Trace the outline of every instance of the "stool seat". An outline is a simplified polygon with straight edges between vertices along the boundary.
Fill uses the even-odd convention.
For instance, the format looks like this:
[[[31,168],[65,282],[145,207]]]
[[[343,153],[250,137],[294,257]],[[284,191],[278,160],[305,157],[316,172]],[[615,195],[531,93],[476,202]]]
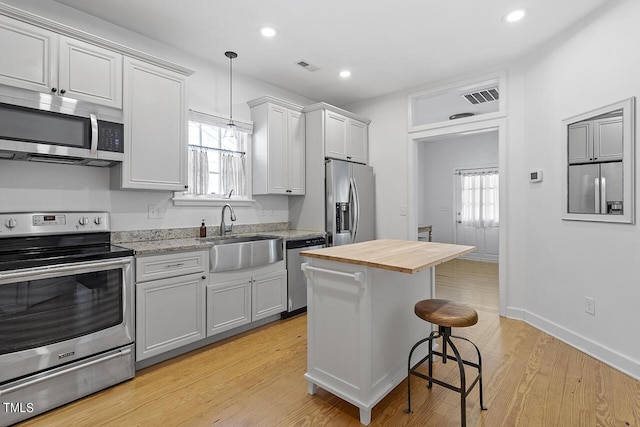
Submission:
[[[439,299],[429,299],[416,302],[414,309],[416,315],[422,319],[433,324],[446,327],[464,327],[471,326],[477,323],[478,319],[477,312],[472,308],[464,304],[457,303],[449,300]]]

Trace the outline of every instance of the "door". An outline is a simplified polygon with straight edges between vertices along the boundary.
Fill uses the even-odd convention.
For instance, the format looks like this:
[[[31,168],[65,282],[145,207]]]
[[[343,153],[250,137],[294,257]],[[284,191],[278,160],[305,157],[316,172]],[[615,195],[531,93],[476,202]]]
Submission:
[[[343,159],[347,159],[347,118],[329,111],[325,111],[325,157]]]
[[[123,108],[125,119],[124,125],[125,133],[125,155],[122,167],[122,188],[180,191],[186,189],[187,179],[187,130],[186,111],[187,82],[184,76],[169,70],[141,61],[125,57],[124,90]]]
[[[582,165],[570,165],[569,168],[568,184],[569,202],[568,213],[599,213],[599,207],[596,206],[596,183],[599,179],[600,169],[600,164],[586,164]]]
[[[136,362],[205,338],[205,315],[204,280],[201,273],[194,274],[136,284]]]
[[[207,327],[207,336],[211,336],[219,333],[251,322],[251,277],[240,279],[217,284],[213,284],[206,287]]]
[[[287,161],[288,154],[287,145],[287,138],[288,134],[287,123],[287,109],[277,105],[269,104],[268,109],[268,143],[269,147],[268,170],[268,191],[272,194],[286,194],[288,189],[287,176],[288,172]]]
[[[604,200],[606,204],[602,204],[602,209],[600,213],[614,214],[623,214],[624,207],[623,204],[623,162],[601,163],[601,200]]]
[[[354,219],[353,242],[361,242],[375,239],[374,190],[374,179],[372,167],[358,164],[352,164],[352,201],[352,211]]]
[[[122,105],[122,55],[118,53],[77,40],[68,37],[60,36],[60,54],[59,81],[60,93],[73,98],[120,109]]]
[[[499,187],[498,189],[499,175],[497,169],[473,169],[456,171],[455,187],[456,207],[456,243],[462,245],[476,246],[476,251],[465,256],[465,258],[474,259],[485,261],[497,262],[499,254],[499,220],[498,213]]]
[[[339,245],[352,243],[351,238],[352,221],[353,217],[350,210],[350,179],[351,175],[350,168],[350,163],[337,160],[330,160],[326,165],[326,229],[328,236],[328,243],[331,245]]]
[[[349,145],[349,149],[347,153],[347,159],[351,161],[360,163],[367,164],[368,157],[367,148],[368,150],[367,131],[367,124],[353,120],[349,120],[348,128],[349,130],[349,136],[348,141]]]
[[[252,282],[252,321],[254,321],[276,314],[286,311],[286,271],[282,270],[274,273],[269,273],[253,277]]]
[[[305,117],[303,113],[296,111],[289,110],[287,120],[288,129],[287,142],[288,166],[288,189],[290,194],[297,195],[303,195],[305,192]]]
[[[3,59],[0,63],[0,83],[7,85],[45,93],[50,92],[53,87],[57,86],[57,52],[58,36],[53,32],[6,17],[0,15],[0,55]]]

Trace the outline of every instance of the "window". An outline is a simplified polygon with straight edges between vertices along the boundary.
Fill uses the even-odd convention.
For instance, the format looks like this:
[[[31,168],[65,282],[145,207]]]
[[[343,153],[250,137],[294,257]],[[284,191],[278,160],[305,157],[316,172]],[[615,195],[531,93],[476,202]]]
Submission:
[[[461,194],[461,221],[463,225],[483,228],[499,226],[499,176],[497,170],[468,170],[464,171],[459,171],[460,176]]]
[[[177,194],[174,200],[205,200],[228,199],[231,195],[232,199],[250,199],[250,166],[248,162],[251,139],[252,125],[235,121],[238,131],[237,142],[230,142],[222,138],[228,119],[191,111],[188,130],[188,191]]]

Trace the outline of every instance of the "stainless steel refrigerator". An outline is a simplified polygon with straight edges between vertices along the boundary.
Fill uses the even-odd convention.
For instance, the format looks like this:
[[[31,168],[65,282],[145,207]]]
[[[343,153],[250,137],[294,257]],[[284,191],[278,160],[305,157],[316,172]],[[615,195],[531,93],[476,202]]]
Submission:
[[[375,239],[374,204],[374,181],[373,168],[370,166],[332,159],[325,162],[325,176],[326,202],[325,200],[327,242],[327,246],[335,246],[371,240]]]
[[[569,213],[614,214],[623,214],[623,162],[569,165]]]

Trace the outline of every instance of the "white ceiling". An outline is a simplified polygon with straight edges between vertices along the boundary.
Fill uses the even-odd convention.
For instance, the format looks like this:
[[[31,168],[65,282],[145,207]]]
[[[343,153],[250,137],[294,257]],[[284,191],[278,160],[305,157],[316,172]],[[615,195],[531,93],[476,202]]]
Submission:
[[[315,100],[321,100],[338,106],[463,74],[499,66],[522,57],[598,9],[610,0],[272,0],[55,0],[59,2],[219,64],[229,66],[224,52],[231,49],[239,54],[233,65],[235,71],[241,72]],[[501,18],[514,8],[525,8],[528,13],[522,23],[506,24]],[[263,39],[257,30],[266,23],[279,30],[274,39]],[[302,59],[321,68],[315,72],[310,72],[296,65]],[[354,74],[348,79],[341,79],[337,73],[347,68]]]

